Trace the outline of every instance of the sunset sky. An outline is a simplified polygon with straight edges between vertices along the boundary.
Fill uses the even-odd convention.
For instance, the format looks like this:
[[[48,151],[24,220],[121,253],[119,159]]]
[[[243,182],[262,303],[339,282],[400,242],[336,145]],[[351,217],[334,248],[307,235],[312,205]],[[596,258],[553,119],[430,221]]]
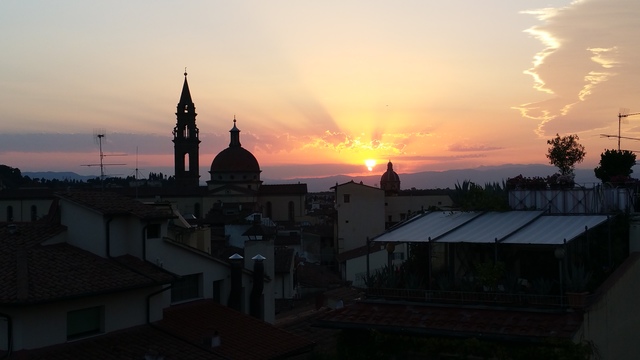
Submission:
[[[588,154],[581,168],[595,168],[604,150],[617,148],[617,140],[600,134],[618,134],[618,111],[640,112],[640,3],[636,0],[604,0],[372,1],[124,1],[0,1],[0,163],[28,171],[72,171],[85,175],[99,174],[99,168],[80,166],[98,162],[98,146],[91,135],[106,131],[104,150],[108,161],[127,165],[108,167],[108,174],[132,175],[137,165],[144,175],[151,171],[173,174],[172,130],[186,66],[202,142],[200,149],[201,180],[209,180],[209,165],[217,153],[228,146],[234,115],[241,133],[241,144],[255,155],[263,169],[262,177],[271,179],[369,173],[365,160],[376,160],[371,173],[383,174],[390,159],[398,173],[469,168],[505,164],[546,164],[547,140],[556,135],[578,134]],[[621,126],[623,137],[640,137],[640,115],[627,117]],[[639,141],[622,139],[622,149],[640,150]]]

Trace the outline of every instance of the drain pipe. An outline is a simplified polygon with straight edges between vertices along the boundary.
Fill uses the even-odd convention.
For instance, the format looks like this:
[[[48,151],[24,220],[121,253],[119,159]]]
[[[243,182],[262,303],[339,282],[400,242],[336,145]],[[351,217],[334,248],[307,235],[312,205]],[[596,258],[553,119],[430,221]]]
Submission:
[[[114,217],[110,215],[107,219],[105,226],[106,227],[105,231],[106,241],[106,252],[107,258],[111,259],[112,257],[110,251],[110,223],[113,221]]]
[[[148,223],[147,223],[143,226],[142,231],[142,255],[143,261],[147,262],[146,245],[147,238],[146,236],[146,232],[148,225]]]
[[[168,290],[172,289],[172,284],[168,286],[163,288],[148,295],[147,294],[146,301],[146,321],[148,325],[152,325],[150,319],[150,306],[151,308],[150,302],[152,297],[157,295]]]
[[[13,328],[12,319],[10,315],[4,313],[0,313],[0,317],[2,317],[6,318],[7,322],[7,351],[5,355],[0,358],[1,359],[5,359],[9,357],[12,353],[13,347]]]

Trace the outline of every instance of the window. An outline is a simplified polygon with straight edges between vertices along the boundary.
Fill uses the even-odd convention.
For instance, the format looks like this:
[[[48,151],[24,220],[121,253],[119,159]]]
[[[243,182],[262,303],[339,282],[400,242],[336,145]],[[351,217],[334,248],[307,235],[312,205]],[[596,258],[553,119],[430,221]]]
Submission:
[[[160,238],[161,236],[161,228],[160,224],[149,224],[147,227],[146,234],[147,232],[147,238]]]
[[[266,213],[265,215],[266,217],[271,219],[272,217],[272,204],[269,200],[266,204]]]
[[[98,306],[77,310],[71,311],[67,313],[67,340],[71,340],[93,335],[104,332],[104,306]]]
[[[13,207],[11,206],[7,206],[6,213],[6,221],[8,222],[12,222],[13,220]]]
[[[37,219],[37,207],[36,205],[32,205],[30,209],[30,213],[31,221],[36,221]]]
[[[349,203],[350,201],[350,194],[344,194],[343,197],[343,202],[345,203]]]
[[[288,220],[290,221],[294,221],[295,211],[294,203],[293,201],[289,201],[288,206]]]
[[[213,289],[212,300],[217,303],[222,304],[222,297],[223,281],[225,280],[218,280],[213,282]]]
[[[188,153],[184,153],[184,157],[183,161],[184,165],[184,170],[185,172],[189,172],[190,170],[190,166],[189,168],[190,162],[189,157],[189,153],[187,152]]]
[[[402,252],[394,252],[393,255],[393,260],[404,260],[404,253]]]
[[[202,277],[202,273],[197,273],[199,274],[194,274],[182,276],[179,280],[175,281],[172,285],[171,294],[171,302],[179,302],[193,299],[202,297],[202,289],[201,285]]]
[[[392,222],[392,215],[389,215],[388,218],[388,222]]]

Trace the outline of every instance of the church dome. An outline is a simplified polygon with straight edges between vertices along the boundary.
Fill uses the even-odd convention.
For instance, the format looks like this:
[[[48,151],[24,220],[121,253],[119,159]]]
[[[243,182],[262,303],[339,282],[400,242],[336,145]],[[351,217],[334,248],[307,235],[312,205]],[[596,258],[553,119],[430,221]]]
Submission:
[[[216,172],[260,172],[258,161],[251,152],[241,147],[229,147],[218,154],[212,162],[210,171],[213,173]]]
[[[390,160],[387,166],[387,171],[381,176],[380,183],[380,188],[388,192],[398,192],[400,189],[400,179],[397,173],[393,170],[393,166]]]
[[[239,138],[240,131],[236,126],[236,121],[235,118],[233,127],[230,131],[231,140],[228,148],[223,150],[216,156],[212,162],[210,170],[211,173],[230,173],[247,172],[260,173],[260,169],[258,161],[252,153],[241,146]]]

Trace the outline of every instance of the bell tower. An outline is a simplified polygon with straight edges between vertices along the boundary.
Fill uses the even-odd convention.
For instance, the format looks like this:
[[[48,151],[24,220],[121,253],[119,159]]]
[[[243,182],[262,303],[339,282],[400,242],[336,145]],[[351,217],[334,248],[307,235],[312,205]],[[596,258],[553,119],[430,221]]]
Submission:
[[[177,122],[173,131],[175,180],[178,187],[199,187],[199,131],[196,125],[196,116],[195,107],[189,89],[187,79],[187,73],[185,68],[185,77],[181,95],[176,111]]]

